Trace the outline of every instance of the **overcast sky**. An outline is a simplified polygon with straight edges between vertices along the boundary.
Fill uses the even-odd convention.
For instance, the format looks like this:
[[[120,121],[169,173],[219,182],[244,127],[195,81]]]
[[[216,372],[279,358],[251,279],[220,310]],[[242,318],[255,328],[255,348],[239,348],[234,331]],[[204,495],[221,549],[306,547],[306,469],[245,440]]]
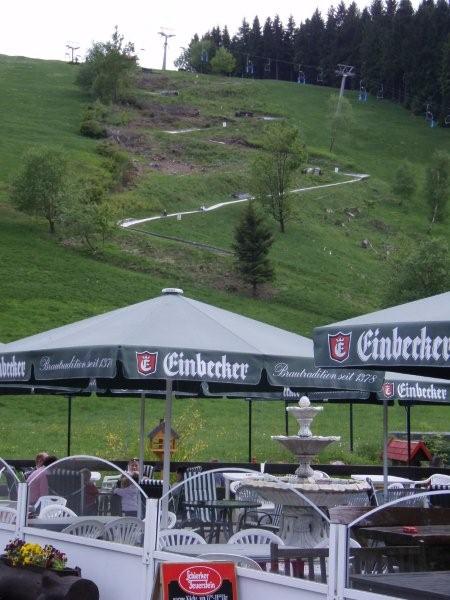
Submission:
[[[73,2],[58,0],[0,0],[0,54],[17,55],[40,58],[65,60],[66,44],[78,45],[81,58],[93,41],[105,41],[110,38],[114,26],[118,25],[126,40],[134,43],[142,66],[161,68],[162,61],[162,38],[157,34],[162,26],[169,32],[177,35],[169,41],[167,66],[172,69],[174,60],[181,52],[181,47],[187,46],[194,33],[202,33],[216,25],[222,27],[227,23],[231,35],[235,32],[244,17],[251,22],[256,14],[262,23],[267,16],[273,17],[278,12],[284,24],[292,13],[297,24],[311,16],[317,7],[326,16],[327,9],[333,2],[329,0],[250,0],[241,1],[233,0],[218,1],[214,0],[128,0],[77,0]],[[355,0],[361,8],[369,4],[370,0]],[[420,0],[413,0],[416,8]]]

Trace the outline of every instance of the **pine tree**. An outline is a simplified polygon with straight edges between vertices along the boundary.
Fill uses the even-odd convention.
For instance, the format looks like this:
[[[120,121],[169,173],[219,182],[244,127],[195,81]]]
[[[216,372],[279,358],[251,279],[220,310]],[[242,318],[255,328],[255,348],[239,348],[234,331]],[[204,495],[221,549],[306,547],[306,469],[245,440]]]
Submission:
[[[225,25],[222,31],[222,43],[223,47],[229,50],[231,45],[231,41],[228,29],[226,25]]]
[[[241,218],[235,230],[235,242],[233,247],[235,252],[236,262],[236,268],[242,279],[245,283],[251,285],[253,297],[256,297],[258,286],[266,282],[271,282],[274,278],[274,271],[272,266],[268,257],[269,252],[274,240],[273,236],[264,219],[255,209],[254,201],[250,201],[242,213]]]

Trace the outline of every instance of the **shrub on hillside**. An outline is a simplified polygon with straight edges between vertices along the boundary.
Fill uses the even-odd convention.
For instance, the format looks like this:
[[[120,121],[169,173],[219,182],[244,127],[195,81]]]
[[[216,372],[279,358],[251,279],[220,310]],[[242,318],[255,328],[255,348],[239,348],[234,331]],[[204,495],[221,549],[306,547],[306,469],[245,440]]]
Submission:
[[[134,170],[133,164],[128,155],[125,151],[119,149],[115,143],[110,141],[104,141],[97,145],[97,153],[104,158],[104,166],[111,175],[113,182],[113,186],[121,185],[126,186],[133,180]]]
[[[61,211],[61,206],[67,194],[67,161],[62,152],[44,147],[31,149],[25,156],[19,172],[13,181],[11,189],[11,199],[18,209],[26,213],[43,217],[48,221],[50,233],[55,233],[55,226]]]
[[[88,52],[85,62],[81,65],[77,80],[78,84],[87,91],[104,102],[116,102],[133,86],[137,71],[137,58],[134,52],[134,46],[130,43],[124,45],[124,39],[116,27],[111,39],[107,42],[95,42]]]
[[[107,132],[106,127],[96,120],[92,119],[82,121],[80,128],[81,135],[95,139],[99,139],[107,137]]]

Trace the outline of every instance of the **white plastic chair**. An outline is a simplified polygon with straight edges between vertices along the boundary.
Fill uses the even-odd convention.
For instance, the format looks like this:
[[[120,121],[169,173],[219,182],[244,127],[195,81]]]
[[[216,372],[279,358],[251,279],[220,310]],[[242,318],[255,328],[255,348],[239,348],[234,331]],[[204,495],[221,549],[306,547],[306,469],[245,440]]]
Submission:
[[[53,504],[48,505],[42,509],[39,515],[39,518],[43,519],[60,518],[71,517],[75,517],[78,515],[69,508],[63,505]]]
[[[61,533],[65,533],[83,537],[92,538],[96,538],[100,537],[103,533],[104,528],[104,524],[98,521],[91,519],[88,519],[72,524],[62,530]]]
[[[248,557],[234,554],[222,553],[206,553],[198,556],[198,560],[213,561],[219,561],[232,562],[236,564],[236,566],[258,570],[262,571],[262,567],[258,563],[252,559]]]
[[[16,522],[17,514],[17,510],[13,508],[4,506],[3,506],[1,507],[0,508],[0,522],[3,523],[9,524],[13,524]]]
[[[434,474],[430,476],[429,480],[430,486],[445,485],[450,486],[450,476],[445,474]]]
[[[158,544],[159,548],[162,548],[170,546],[186,545],[201,544],[206,544],[205,539],[197,533],[191,530],[181,529],[166,529],[160,531],[158,538]]]
[[[172,529],[175,527],[177,519],[176,514],[170,511],[168,511],[167,514],[167,529]]]
[[[144,525],[143,521],[135,517],[121,517],[110,522],[104,527],[102,537],[105,540],[135,546],[141,543],[144,532]]]
[[[230,537],[227,544],[265,544],[276,543],[279,545],[284,545],[284,541],[278,536],[272,532],[262,529],[255,528],[253,529],[246,529],[239,531]]]
[[[118,482],[121,477],[120,473],[119,475],[105,475],[102,480],[101,489],[106,490],[111,490],[116,486]]]
[[[66,506],[67,500],[66,498],[59,496],[46,495],[38,498],[37,502],[35,503],[34,508],[37,513],[39,508],[39,513],[44,508],[49,505],[53,505],[55,504],[59,505]]]

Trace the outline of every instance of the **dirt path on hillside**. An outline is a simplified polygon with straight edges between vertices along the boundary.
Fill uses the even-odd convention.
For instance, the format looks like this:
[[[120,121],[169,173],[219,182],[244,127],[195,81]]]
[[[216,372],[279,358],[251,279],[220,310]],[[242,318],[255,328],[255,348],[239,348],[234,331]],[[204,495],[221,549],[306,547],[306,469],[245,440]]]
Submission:
[[[169,236],[139,229],[134,226],[141,224],[162,219],[175,218],[179,220],[184,216],[193,214],[209,212],[235,204],[239,204],[254,199],[254,197],[249,195],[247,197],[218,203],[207,206],[205,205],[197,209],[181,212],[177,212],[138,219],[128,218],[119,221],[118,225],[123,228],[132,230],[139,233],[169,240],[185,244],[204,249],[211,252],[227,255],[234,254],[230,251],[207,244],[172,236]],[[369,178],[368,174],[343,173],[343,175],[352,178],[344,181],[307,187],[297,188],[289,191],[294,194],[355,183]]]

